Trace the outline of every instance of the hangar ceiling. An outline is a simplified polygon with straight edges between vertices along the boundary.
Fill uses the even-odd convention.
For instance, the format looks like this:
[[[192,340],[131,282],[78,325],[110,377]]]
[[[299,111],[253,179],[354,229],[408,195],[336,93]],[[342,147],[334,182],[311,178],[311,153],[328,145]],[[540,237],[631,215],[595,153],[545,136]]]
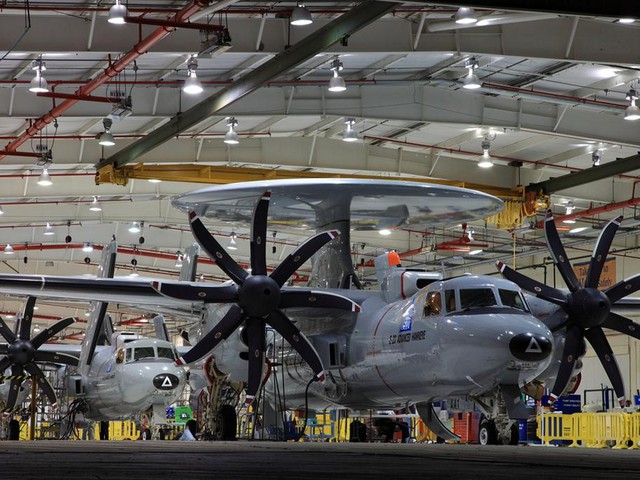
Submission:
[[[197,182],[225,182],[232,168],[234,180],[276,176],[351,175],[441,179],[505,192],[534,184],[548,185],[548,202],[558,216],[574,205],[575,224],[564,224],[566,241],[577,248],[589,248],[602,223],[619,213],[626,216],[617,249],[635,249],[640,213],[636,212],[640,121],[624,120],[630,89],[637,89],[640,70],[640,21],[625,24],[619,19],[640,17],[640,8],[623,1],[598,2],[558,1],[545,9],[546,2],[519,2],[518,10],[501,1],[435,2],[305,2],[315,21],[309,26],[291,26],[288,21],[296,2],[172,2],[144,1],[126,2],[131,22],[117,26],[106,21],[113,1],[8,1],[0,2],[0,195],[2,244],[10,243],[17,252],[3,259],[2,270],[44,274],[94,274],[100,247],[116,236],[122,248],[117,275],[128,275],[134,257],[143,276],[176,276],[175,257],[192,242],[186,217],[170,206],[171,196],[205,186],[187,182],[187,164],[210,168]],[[407,264],[453,273],[492,271],[495,259],[511,261],[515,250],[520,266],[544,259],[544,240],[536,227],[543,211],[508,230],[483,221],[468,225],[435,225],[427,231],[394,230],[389,236],[353,233],[353,255],[364,281],[374,276],[368,262],[387,247],[399,250]],[[133,174],[126,186],[94,181],[98,167],[131,167],[142,162],[145,167],[168,166],[173,172],[159,184]],[[274,265],[307,236],[281,225],[271,230]],[[237,259],[248,259],[248,225],[228,223],[208,226],[223,237],[238,234]],[[87,306],[42,302],[39,312],[41,322],[71,314],[81,316]],[[189,95],[181,91],[195,55],[202,94]],[[28,90],[40,59],[50,91],[36,95]],[[479,23],[463,26],[452,21],[460,5],[474,7]],[[327,91],[335,60],[341,62],[346,91]],[[112,118],[113,148],[98,145],[106,117]],[[139,313],[122,310],[118,319],[126,325],[145,327]],[[237,120],[238,145],[223,143],[230,116]],[[203,263],[198,271],[213,282],[224,278],[217,268]],[[359,141],[349,143],[342,141],[346,121],[351,118]],[[467,65],[472,65],[482,87],[466,90]],[[487,140],[494,168],[477,167]],[[36,183],[47,161],[53,184],[45,188]],[[3,315],[14,313],[20,304],[5,298],[0,304]],[[144,222],[142,233],[130,234],[127,229],[131,221]],[[95,252],[82,252],[83,242],[95,243]],[[173,27],[176,18],[197,28]],[[119,103],[130,96],[130,115]],[[101,204],[102,211],[89,210],[94,198]],[[544,181],[572,175],[557,185]],[[55,234],[43,235],[48,222]],[[175,173],[175,166],[183,166],[184,174]]]

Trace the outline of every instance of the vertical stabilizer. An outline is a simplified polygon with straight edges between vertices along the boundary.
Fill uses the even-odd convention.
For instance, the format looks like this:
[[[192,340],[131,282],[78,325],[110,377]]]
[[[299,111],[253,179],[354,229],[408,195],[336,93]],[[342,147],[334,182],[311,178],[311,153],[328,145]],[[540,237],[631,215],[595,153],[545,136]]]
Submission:
[[[184,254],[182,267],[180,272],[179,281],[195,281],[197,270],[197,263],[200,250],[199,244],[195,243],[186,249]]]
[[[171,341],[168,332],[164,318],[162,315],[156,315],[153,319],[155,330],[155,335],[157,339],[167,341]]]
[[[78,367],[81,374],[86,375],[88,373],[94,353],[100,339],[104,333],[104,321],[108,304],[104,302],[93,301],[90,307],[90,314],[82,344]],[[115,270],[117,247],[116,241],[112,240],[103,250],[97,276],[100,278],[113,278]]]

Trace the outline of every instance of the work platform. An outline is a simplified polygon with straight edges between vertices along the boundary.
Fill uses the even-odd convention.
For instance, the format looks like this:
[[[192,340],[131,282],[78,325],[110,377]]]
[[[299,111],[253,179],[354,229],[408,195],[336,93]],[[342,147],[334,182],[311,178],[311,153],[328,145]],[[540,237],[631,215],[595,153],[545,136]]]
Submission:
[[[636,478],[640,469],[640,451],[622,451],[533,446],[499,446],[410,444],[307,443],[251,442],[203,442],[143,441],[127,442],[63,441],[13,442],[5,441],[0,444],[0,461],[3,479],[44,479],[84,480],[92,478],[108,480],[125,479],[234,479],[243,478],[268,479],[291,478],[300,479],[341,478],[401,478],[512,479],[522,475],[542,478],[617,479]]]

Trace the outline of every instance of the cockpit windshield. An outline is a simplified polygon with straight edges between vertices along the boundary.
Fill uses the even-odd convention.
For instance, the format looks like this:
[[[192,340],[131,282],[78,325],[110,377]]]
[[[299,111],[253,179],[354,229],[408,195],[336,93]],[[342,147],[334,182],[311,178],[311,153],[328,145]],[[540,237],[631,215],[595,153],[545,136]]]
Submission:
[[[459,289],[461,309],[464,310],[481,307],[497,306],[497,301],[492,289],[488,288],[475,288],[471,289]]]
[[[520,292],[511,290],[499,289],[499,293],[501,302],[503,306],[509,307],[525,311],[529,311],[527,306]]]
[[[151,358],[159,358],[168,359],[174,361],[178,358],[176,348],[169,346],[156,346],[149,345],[145,346],[127,346],[125,355],[126,363]]]

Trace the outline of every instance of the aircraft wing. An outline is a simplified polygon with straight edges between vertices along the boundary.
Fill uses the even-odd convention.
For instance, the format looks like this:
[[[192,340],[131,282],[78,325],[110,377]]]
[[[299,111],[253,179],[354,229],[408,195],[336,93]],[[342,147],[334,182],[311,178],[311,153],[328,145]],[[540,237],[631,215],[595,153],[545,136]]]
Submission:
[[[38,275],[0,274],[0,293],[11,295],[22,296],[26,295],[45,298],[84,301],[102,301],[112,303],[128,304],[133,306],[164,307],[169,307],[179,310],[189,310],[203,306],[201,301],[186,301],[167,297],[158,293],[152,286],[152,280],[135,278],[130,279],[112,278],[92,278]],[[206,284],[207,288],[213,288],[211,284]]]

